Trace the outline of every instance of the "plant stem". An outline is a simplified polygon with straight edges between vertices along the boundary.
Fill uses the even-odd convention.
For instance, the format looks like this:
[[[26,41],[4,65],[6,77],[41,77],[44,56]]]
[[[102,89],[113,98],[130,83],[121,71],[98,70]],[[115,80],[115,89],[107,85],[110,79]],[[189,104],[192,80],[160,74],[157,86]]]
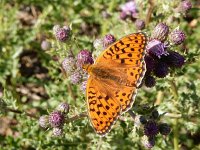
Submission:
[[[128,110],[128,112],[133,119],[134,120],[136,116],[136,115],[132,110]]]
[[[83,112],[83,113],[76,115],[68,119],[67,119],[66,123],[67,123],[77,120],[81,118],[89,116],[87,114],[87,112]]]
[[[21,111],[16,109],[8,108],[6,108],[6,110],[14,113],[20,114],[24,113],[28,116],[32,118],[38,119],[38,117],[33,114],[26,112]]]
[[[179,150],[178,143],[179,143],[178,136],[178,128],[177,123],[178,125],[178,119],[175,119],[173,130],[174,135],[173,139],[174,145],[174,150]]]
[[[174,146],[174,150],[179,150],[179,146],[178,145],[179,141],[178,136],[178,119],[177,117],[174,121],[173,130],[173,137],[174,135],[173,140]],[[176,85],[174,81],[175,80],[170,80],[171,89],[174,97],[174,101],[175,107],[177,105],[178,99],[178,93]]]
[[[150,6],[147,13],[146,19],[145,23],[146,21],[146,25],[148,25],[151,19],[151,17],[155,4],[154,5],[154,0],[148,0],[148,2],[150,5]]]

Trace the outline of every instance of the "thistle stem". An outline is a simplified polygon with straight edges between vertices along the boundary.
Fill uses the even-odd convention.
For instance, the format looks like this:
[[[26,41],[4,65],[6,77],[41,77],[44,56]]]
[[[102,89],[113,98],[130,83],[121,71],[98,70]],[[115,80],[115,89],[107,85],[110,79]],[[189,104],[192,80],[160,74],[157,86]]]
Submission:
[[[6,108],[6,110],[14,113],[20,114],[24,113],[28,116],[32,118],[38,119],[38,117],[33,114],[26,112],[21,111],[16,109],[8,108]]]
[[[132,110],[128,110],[128,112],[133,119],[135,119],[136,115]]]
[[[179,141],[178,136],[178,129],[179,131],[178,126],[178,118],[176,118],[174,122],[173,129],[173,137],[174,135],[173,140],[174,146],[174,150],[179,150],[179,146],[178,145]],[[175,107],[177,105],[178,97],[178,92],[177,87],[174,81],[175,80],[170,80],[171,89],[174,97],[174,101]]]
[[[87,115],[88,117],[87,112],[83,112],[83,113],[76,115],[68,119],[67,119],[66,123],[72,122],[81,118],[87,117]]]
[[[145,23],[146,21],[146,25],[148,25],[151,19],[151,17],[155,4],[154,5],[154,0],[148,0],[148,2],[150,5],[150,6],[147,13],[146,19]]]

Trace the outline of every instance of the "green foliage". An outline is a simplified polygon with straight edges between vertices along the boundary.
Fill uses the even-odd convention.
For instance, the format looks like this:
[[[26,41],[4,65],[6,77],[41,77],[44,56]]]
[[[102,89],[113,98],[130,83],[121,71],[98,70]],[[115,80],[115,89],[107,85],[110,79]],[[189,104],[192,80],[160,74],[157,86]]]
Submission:
[[[113,34],[117,39],[131,33],[136,32],[136,28],[131,20],[123,21],[119,19],[119,6],[126,2],[118,0],[109,2],[104,0],[70,0],[62,1],[56,0],[50,1],[30,0],[18,0],[10,1],[2,0],[0,4],[0,94],[1,98],[0,103],[0,149],[109,149],[144,149],[138,129],[134,127],[134,122],[128,113],[123,114],[121,118],[116,124],[109,134],[105,137],[100,138],[93,130],[87,117],[81,118],[65,124],[63,137],[53,137],[51,133],[51,129],[45,130],[41,129],[38,124],[38,119],[40,115],[45,115],[54,110],[60,102],[67,102],[70,106],[69,118],[87,111],[87,106],[84,94],[80,91],[79,87],[70,83],[69,79],[65,77],[61,71],[60,63],[67,54],[69,48],[76,54],[82,49],[88,49],[94,52],[93,43],[94,40],[109,33]],[[163,139],[160,134],[156,140],[155,150],[168,149],[175,149],[177,144],[179,148],[194,149],[200,149],[199,135],[200,127],[200,69],[199,64],[200,48],[200,26],[198,20],[199,7],[196,1],[192,0],[193,7],[186,16],[172,12],[180,1],[157,0],[149,22],[144,30],[149,36],[153,29],[158,22],[165,22],[169,25],[171,29],[178,27],[186,33],[187,37],[184,44],[173,49],[182,53],[186,59],[185,65],[171,73],[166,78],[157,80],[156,88],[144,88],[139,89],[132,111],[138,112],[139,105],[147,104],[150,106],[159,105],[157,108],[160,114],[164,113],[160,120],[169,124],[173,129],[170,135]],[[73,40],[64,47],[53,48],[47,52],[41,49],[40,45],[43,40],[47,39],[57,44],[51,30],[55,24],[66,25],[71,25],[73,33],[73,39],[76,38],[75,43]],[[150,6],[149,1],[136,0],[138,5],[139,17],[145,20]],[[59,61],[52,60],[52,54],[60,56]],[[106,18],[101,14],[105,11],[111,16]],[[174,16],[174,21],[170,22],[172,13]]]

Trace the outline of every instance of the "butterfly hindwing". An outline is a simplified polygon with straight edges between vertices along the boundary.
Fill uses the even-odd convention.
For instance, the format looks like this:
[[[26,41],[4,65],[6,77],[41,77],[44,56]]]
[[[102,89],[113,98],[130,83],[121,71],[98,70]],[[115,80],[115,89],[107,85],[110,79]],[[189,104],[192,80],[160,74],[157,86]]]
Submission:
[[[121,111],[121,107],[119,103],[111,97],[105,93],[102,93],[102,92],[98,87],[97,85],[101,86],[99,82],[97,80],[90,78],[89,80],[88,78],[87,89],[87,94],[88,110],[88,114],[92,125],[95,130],[98,134],[103,135],[109,131],[116,120],[119,116]]]

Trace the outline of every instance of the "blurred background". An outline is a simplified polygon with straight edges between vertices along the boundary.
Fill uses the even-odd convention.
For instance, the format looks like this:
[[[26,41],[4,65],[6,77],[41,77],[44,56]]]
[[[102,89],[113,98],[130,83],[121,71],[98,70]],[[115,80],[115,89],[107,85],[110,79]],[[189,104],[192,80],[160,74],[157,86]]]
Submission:
[[[76,85],[72,85],[68,79],[64,78],[59,62],[64,58],[66,51],[62,51],[63,56],[54,57],[41,45],[43,41],[50,41],[56,42],[53,32],[53,27],[58,24],[62,26],[66,25],[71,27],[74,36],[77,40],[78,45],[75,43],[70,47],[75,55],[84,48],[94,52],[93,41],[108,34],[112,34],[118,39],[123,36],[138,31],[131,19],[124,21],[120,13],[120,6],[127,2],[124,0],[107,1],[103,0],[69,0],[65,1],[53,0],[0,0],[0,96],[2,99],[0,103],[1,114],[0,121],[0,149],[108,149],[145,149],[141,144],[141,140],[135,131],[134,124],[131,120],[118,122],[114,130],[107,137],[100,139],[93,131],[87,118],[80,119],[68,124],[64,128],[64,135],[60,137],[52,137],[48,131],[41,129],[38,125],[38,120],[39,116],[46,114],[54,109],[59,103],[64,101],[70,104],[70,110],[69,117],[86,111],[86,103],[84,95]],[[193,7],[186,15],[175,16],[175,22],[167,20],[171,14],[172,10],[177,6],[180,1],[159,0],[154,2],[153,10],[150,10],[152,1],[146,0],[136,0],[139,17],[146,21],[146,27],[143,31],[149,35],[157,23],[162,22],[167,22],[171,29],[178,26],[186,33],[186,41],[178,49],[185,55],[186,63],[183,68],[172,73],[179,96],[178,101],[174,102],[171,89],[171,78],[159,79],[155,87],[151,88],[143,88],[138,94],[137,101],[142,103],[155,104],[159,105],[158,111],[162,113],[166,112],[170,112],[168,117],[163,119],[173,127],[179,133],[175,136],[173,131],[167,138],[163,139],[160,135],[156,144],[155,149],[174,149],[174,140],[178,139],[179,149],[186,150],[192,149],[196,150],[200,149],[200,69],[199,65],[200,45],[200,35],[199,14],[200,2],[197,0],[191,0]],[[150,11],[151,18],[146,18],[149,11]],[[124,115],[125,120],[128,115]]]

